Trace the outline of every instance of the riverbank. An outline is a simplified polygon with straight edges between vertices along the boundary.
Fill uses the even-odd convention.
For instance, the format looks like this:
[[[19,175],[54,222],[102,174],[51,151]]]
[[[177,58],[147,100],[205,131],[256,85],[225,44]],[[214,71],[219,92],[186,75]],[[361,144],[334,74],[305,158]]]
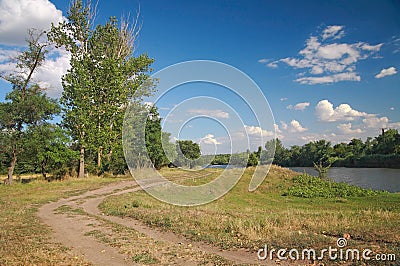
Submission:
[[[382,252],[399,254],[400,248],[400,235],[397,230],[400,226],[400,194],[386,193],[365,193],[365,196],[333,197],[316,197],[306,198],[294,196],[284,196],[294,184],[294,178],[298,173],[273,165],[268,176],[256,191],[251,193],[247,189],[254,168],[247,168],[243,176],[235,187],[223,197],[209,204],[195,207],[182,207],[174,206],[158,201],[142,191],[127,194],[108,198],[100,206],[101,210],[107,214],[137,219],[146,224],[164,231],[169,231],[179,234],[196,241],[203,241],[223,248],[244,248],[250,250],[256,255],[258,249],[266,244],[271,248],[293,248],[302,249],[311,247],[318,250],[331,246],[335,247],[337,239],[346,235],[349,247],[361,249],[369,248],[376,252]],[[185,179],[182,184],[189,185],[198,185],[213,180],[221,169],[203,169],[204,178]],[[179,176],[188,174],[180,169],[162,169],[162,175],[179,180]],[[335,265],[332,261],[328,265]]]
[[[84,227],[89,231],[82,240],[99,241],[101,246],[108,245],[103,250],[97,251],[107,255],[110,249],[120,249],[133,262],[148,264],[162,261],[159,257],[175,260],[193,259],[192,243],[203,242],[226,254],[227,250],[243,252],[255,258],[258,250],[268,244],[268,248],[311,248],[321,250],[330,246],[336,247],[337,238],[346,237],[349,248],[370,249],[379,254],[400,254],[400,236],[397,230],[400,226],[400,193],[372,193],[345,186],[339,186],[350,193],[337,194],[336,187],[313,181],[299,182],[298,173],[273,165],[268,176],[256,191],[248,192],[248,186],[254,168],[247,168],[243,176],[235,187],[223,197],[209,204],[196,207],[177,207],[156,200],[137,187],[133,188],[131,193],[107,198],[101,205],[102,213],[110,215],[109,219],[118,218],[113,216],[121,216],[126,218],[118,220],[126,222],[129,217],[138,220],[154,231],[157,237],[159,231],[174,233],[193,241],[173,247],[160,240],[153,240],[132,229],[113,223],[108,223],[101,213],[98,218],[86,213],[81,205],[89,200],[101,202],[100,198],[109,196],[108,190],[100,194],[94,190],[90,196],[83,195],[81,199],[71,198],[69,202],[78,206],[61,205],[57,210],[56,215],[64,215],[68,225],[77,230]],[[90,257],[79,254],[51,240],[52,231],[37,216],[37,211],[43,204],[60,199],[82,194],[86,191],[119,183],[123,179],[113,178],[90,177],[88,178],[49,182],[34,180],[27,184],[16,182],[11,186],[0,186],[0,265],[51,265],[91,265]],[[200,185],[215,179],[224,169],[206,169],[198,171],[187,171],[165,168],[160,171],[166,178],[185,185]],[[311,194],[303,195],[298,187],[310,182],[314,184],[313,191],[322,191],[321,197]],[[227,265],[217,256],[202,255],[195,259],[210,264]],[[348,265],[337,261],[333,262],[329,261],[326,265]],[[112,187],[113,193],[122,192],[120,188]],[[84,224],[85,218],[94,220]],[[322,184],[325,190],[320,190]]]
[[[343,182],[363,188],[377,190],[375,191],[383,190],[391,192],[400,192],[400,169],[382,168],[358,168],[336,167],[332,167],[328,170],[327,177],[331,180],[337,182]],[[314,176],[318,176],[317,171],[312,167],[288,167],[292,170],[301,173],[307,172],[306,173]]]

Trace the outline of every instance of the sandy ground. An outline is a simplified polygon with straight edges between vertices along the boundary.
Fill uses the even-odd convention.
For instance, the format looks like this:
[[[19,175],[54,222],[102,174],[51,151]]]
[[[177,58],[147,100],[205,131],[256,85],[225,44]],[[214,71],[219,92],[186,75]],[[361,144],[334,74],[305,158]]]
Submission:
[[[104,227],[104,223],[100,222],[106,220],[114,223],[134,230],[143,235],[143,243],[135,243],[135,245],[147,245],[149,239],[157,242],[162,242],[162,247],[156,252],[162,254],[166,259],[159,262],[158,264],[170,265],[195,265],[200,264],[213,265],[216,261],[203,259],[215,255],[220,256],[233,265],[242,264],[249,265],[278,265],[273,261],[258,261],[256,252],[243,249],[231,250],[222,250],[218,247],[202,242],[194,242],[174,233],[162,231],[148,226],[137,220],[129,218],[123,218],[105,215],[98,209],[98,205],[108,196],[137,191],[141,189],[134,181],[122,181],[95,190],[89,191],[80,195],[67,198],[54,202],[43,205],[39,210],[38,215],[44,222],[52,228],[54,241],[59,242],[68,247],[75,256],[81,256],[95,265],[138,265],[132,260],[132,256],[123,252],[117,247],[103,243],[87,233],[94,229],[111,234],[109,229]],[[67,206],[77,209],[81,209],[88,215],[69,215],[71,214],[55,211],[62,206]],[[287,265],[298,265],[293,263]],[[280,265],[284,265],[281,261]]]

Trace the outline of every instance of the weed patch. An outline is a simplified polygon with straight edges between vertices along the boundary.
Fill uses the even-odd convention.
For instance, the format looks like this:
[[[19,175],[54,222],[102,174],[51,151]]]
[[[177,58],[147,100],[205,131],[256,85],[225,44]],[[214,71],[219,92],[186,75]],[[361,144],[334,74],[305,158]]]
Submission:
[[[336,198],[359,197],[375,196],[379,194],[388,193],[383,191],[374,191],[370,189],[365,189],[345,183],[339,183],[328,180],[326,180],[306,174],[302,174],[293,178],[293,185],[282,195],[286,196],[287,195],[305,198],[315,198],[319,197],[328,198]]]

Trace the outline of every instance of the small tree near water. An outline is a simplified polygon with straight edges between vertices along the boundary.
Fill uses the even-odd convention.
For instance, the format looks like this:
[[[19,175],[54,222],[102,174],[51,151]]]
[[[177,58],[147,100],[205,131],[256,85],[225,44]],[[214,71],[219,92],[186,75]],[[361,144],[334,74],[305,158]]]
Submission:
[[[323,179],[327,178],[327,173],[332,164],[338,159],[334,157],[329,157],[328,155],[324,154],[322,158],[319,160],[318,164],[315,162],[313,162],[314,168],[318,173],[318,176]]]

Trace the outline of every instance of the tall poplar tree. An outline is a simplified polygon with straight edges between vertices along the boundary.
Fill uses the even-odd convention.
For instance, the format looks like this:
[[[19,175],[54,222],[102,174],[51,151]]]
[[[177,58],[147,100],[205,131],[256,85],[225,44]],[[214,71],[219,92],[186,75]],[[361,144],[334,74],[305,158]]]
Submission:
[[[71,67],[63,77],[62,82],[64,90],[61,99],[64,111],[63,122],[79,145],[80,155],[79,177],[84,177],[85,161],[85,150],[97,151],[97,165],[99,171],[102,163],[103,154],[107,154],[107,160],[110,161],[113,151],[121,141],[121,135],[123,119],[128,100],[134,96],[137,89],[148,76],[149,66],[154,61],[145,54],[135,58],[133,54],[137,31],[136,26],[130,27],[128,23],[119,22],[113,17],[104,25],[98,25],[94,28],[93,21],[94,14],[89,4],[85,6],[81,0],[76,0],[71,5],[66,22],[53,27],[47,37],[59,46],[62,46],[71,53]],[[150,91],[143,91],[143,95],[148,94]]]

